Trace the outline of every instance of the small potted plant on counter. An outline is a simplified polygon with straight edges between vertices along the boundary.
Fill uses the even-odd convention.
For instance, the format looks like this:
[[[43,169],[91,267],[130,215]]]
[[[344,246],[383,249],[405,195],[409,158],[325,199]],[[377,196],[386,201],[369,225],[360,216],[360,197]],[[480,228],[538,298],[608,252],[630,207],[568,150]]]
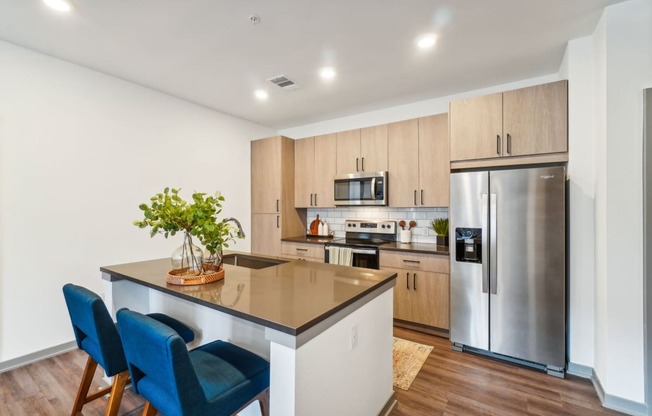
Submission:
[[[184,235],[183,244],[172,253],[172,269],[168,274],[168,283],[179,284],[194,284],[207,283],[221,279],[224,275],[222,264],[222,251],[236,237],[243,238],[244,234],[241,230],[237,231],[227,222],[232,221],[238,222],[234,219],[217,220],[217,215],[221,213],[224,197],[219,194],[212,196],[202,193],[193,192],[191,204],[179,196],[179,190],[166,187],[163,192],[157,194],[150,198],[150,204],[143,203],[138,206],[143,212],[144,219],[134,221],[134,225],[143,228],[151,227],[150,237],[161,234],[166,238],[180,232]],[[210,255],[205,261],[202,249],[194,244],[193,238],[204,246]]]
[[[432,227],[436,234],[437,234],[436,239],[436,244],[443,246],[449,246],[449,239],[448,235],[449,231],[448,226],[448,218],[437,218],[432,221]]]

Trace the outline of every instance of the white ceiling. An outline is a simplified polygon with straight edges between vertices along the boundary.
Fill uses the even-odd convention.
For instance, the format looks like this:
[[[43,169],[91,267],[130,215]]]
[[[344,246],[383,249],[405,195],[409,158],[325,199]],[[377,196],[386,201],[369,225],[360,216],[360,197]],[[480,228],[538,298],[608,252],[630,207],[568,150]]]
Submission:
[[[0,0],[0,39],[109,74],[226,113],[268,126],[280,129],[346,115],[558,72],[567,40],[590,34],[605,6],[622,0],[74,0],[74,9],[68,16],[51,11],[39,0]],[[414,39],[423,32],[436,32],[440,40],[434,49],[426,52],[416,49]],[[285,74],[303,87],[286,93],[265,79]],[[334,66],[339,74],[332,82],[323,82],[317,72],[324,65]],[[252,92],[260,87],[269,90],[269,100],[259,103]],[[249,15],[258,15],[262,20],[254,26],[249,19]]]

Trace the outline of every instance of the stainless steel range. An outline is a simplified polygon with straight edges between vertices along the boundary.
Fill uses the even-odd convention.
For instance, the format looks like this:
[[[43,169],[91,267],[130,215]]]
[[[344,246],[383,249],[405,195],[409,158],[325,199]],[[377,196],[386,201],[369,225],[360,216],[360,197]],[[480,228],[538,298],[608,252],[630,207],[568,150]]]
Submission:
[[[350,265],[354,267],[361,267],[373,269],[379,269],[379,247],[380,245],[396,241],[396,234],[397,230],[396,221],[382,220],[345,220],[345,227],[346,233],[344,239],[339,239],[329,243],[325,244],[325,263],[343,264],[340,260],[343,256],[339,255],[341,249],[350,250],[351,258]],[[338,253],[337,258],[331,258],[331,253]],[[331,251],[331,247],[337,248]]]

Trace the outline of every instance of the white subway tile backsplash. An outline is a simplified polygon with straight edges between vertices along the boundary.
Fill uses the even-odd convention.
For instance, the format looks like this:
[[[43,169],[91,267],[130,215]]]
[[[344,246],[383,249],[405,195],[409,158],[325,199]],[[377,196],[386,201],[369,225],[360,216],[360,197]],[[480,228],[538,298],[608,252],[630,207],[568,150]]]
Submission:
[[[307,214],[308,222],[310,222],[319,214],[321,219],[326,221],[336,237],[341,238],[345,236],[344,223],[346,219],[368,219],[372,220],[377,219],[388,219],[397,221],[404,220],[408,222],[413,219],[417,222],[417,226],[413,228],[413,241],[423,243],[436,243],[436,235],[432,229],[431,223],[434,218],[444,218],[448,217],[448,210],[445,208],[400,208],[378,207],[342,207],[340,208],[311,208],[307,210]]]

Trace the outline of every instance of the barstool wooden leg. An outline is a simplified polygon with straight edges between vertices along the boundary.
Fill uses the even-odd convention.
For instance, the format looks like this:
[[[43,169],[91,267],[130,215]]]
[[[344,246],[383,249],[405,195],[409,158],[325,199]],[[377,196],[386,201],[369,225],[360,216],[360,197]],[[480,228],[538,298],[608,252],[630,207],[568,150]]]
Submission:
[[[141,416],[154,416],[157,414],[157,410],[154,407],[149,401],[147,401],[144,408],[143,412]]]
[[[96,370],[98,364],[93,358],[89,356],[86,364],[85,368],[78,390],[71,414],[71,416],[75,416],[81,413],[82,408],[86,402],[86,398]]]
[[[106,416],[117,416],[124,391],[125,387],[129,380],[129,372],[126,370],[114,376],[112,387],[106,411]]]
[[[268,416],[269,414],[269,389],[266,389],[265,391],[258,395],[258,398],[262,416]]]

